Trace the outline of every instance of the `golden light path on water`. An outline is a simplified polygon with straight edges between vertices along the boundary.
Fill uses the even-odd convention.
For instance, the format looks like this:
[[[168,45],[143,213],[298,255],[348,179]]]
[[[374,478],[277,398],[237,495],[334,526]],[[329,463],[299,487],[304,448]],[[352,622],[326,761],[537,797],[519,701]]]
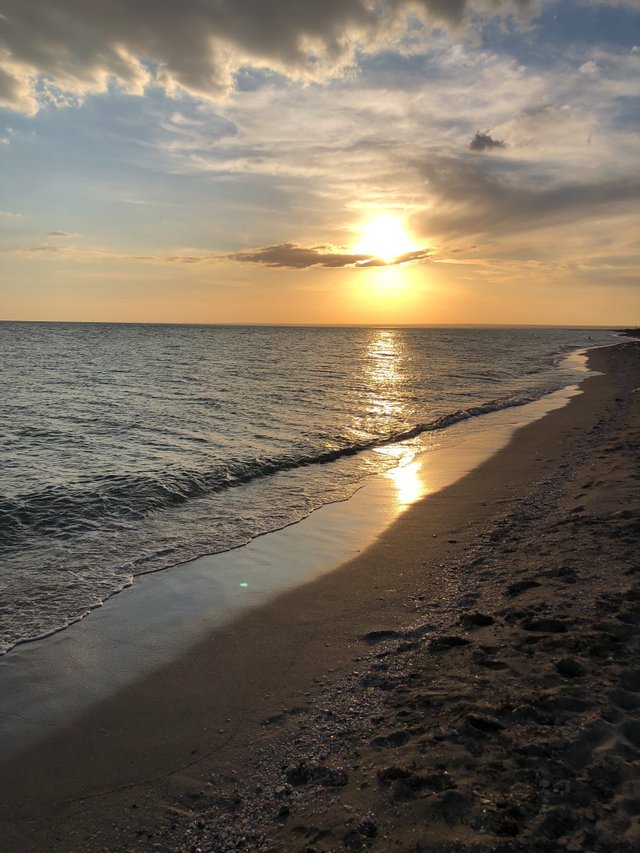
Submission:
[[[401,369],[402,353],[397,332],[393,330],[377,330],[373,334],[367,353],[367,378],[371,386],[370,409],[377,418],[383,418],[388,421],[393,416],[401,415],[402,409],[398,399],[397,389],[402,379]]]
[[[394,328],[374,331],[368,349],[367,371],[372,390],[370,409],[377,417],[388,420],[392,415],[401,415],[400,395],[396,391],[404,379],[402,346],[400,336]],[[429,492],[424,476],[424,466],[415,460],[415,449],[399,443],[379,447],[378,452],[395,460],[397,464],[385,475],[392,480],[396,493],[395,498],[398,505],[404,508],[415,502]]]
[[[419,461],[413,461],[408,464],[402,465],[387,472],[387,476],[392,480],[396,490],[396,500],[399,505],[404,508],[414,503],[419,500],[427,494],[429,490],[425,481],[423,467]]]

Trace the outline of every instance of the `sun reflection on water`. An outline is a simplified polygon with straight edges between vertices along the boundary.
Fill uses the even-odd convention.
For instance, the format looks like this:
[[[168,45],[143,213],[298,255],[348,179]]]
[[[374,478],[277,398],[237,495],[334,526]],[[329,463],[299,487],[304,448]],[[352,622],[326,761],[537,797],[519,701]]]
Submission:
[[[373,429],[377,435],[391,437],[408,426],[404,403],[404,386],[408,379],[402,335],[397,329],[380,329],[372,332],[366,351],[364,366],[365,379],[370,390],[368,430]],[[405,443],[391,443],[376,447],[377,453],[388,458],[393,467],[386,474],[393,482],[398,506],[403,508],[420,499],[428,491],[424,478],[423,468],[415,459],[415,449]]]
[[[406,425],[404,414],[403,396],[406,377],[403,368],[403,343],[398,330],[389,329],[371,331],[362,352],[358,372],[353,374],[353,382],[362,392],[361,400],[366,404],[360,407],[359,413],[354,413],[351,428],[351,435],[357,440],[369,441],[375,437],[379,440],[392,440],[395,433]]]
[[[368,345],[368,358],[372,377],[384,380],[392,380],[398,377],[397,360],[400,355],[400,343],[398,331],[394,329],[383,329],[374,331]]]
[[[398,332],[394,330],[377,330],[368,345],[366,365],[367,378],[371,389],[371,395],[370,404],[372,412],[379,418],[383,418],[389,421],[402,416],[402,407],[399,400],[399,390],[398,385],[402,382],[401,361],[402,352]]]
[[[402,465],[387,472],[387,476],[391,479],[396,490],[396,500],[399,506],[404,508],[418,501],[428,493],[428,488],[423,475],[424,474],[422,465],[418,461],[414,461],[406,465]]]

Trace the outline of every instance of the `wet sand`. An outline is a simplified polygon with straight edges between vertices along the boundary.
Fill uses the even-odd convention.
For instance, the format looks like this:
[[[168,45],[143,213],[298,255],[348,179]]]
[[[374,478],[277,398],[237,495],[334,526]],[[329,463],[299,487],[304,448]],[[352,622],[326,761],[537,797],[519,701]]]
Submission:
[[[592,352],[591,365],[607,375],[588,379],[569,405],[520,430],[506,448],[457,483],[413,506],[367,551],[334,572],[285,595],[212,634],[189,653],[90,710],[81,720],[6,763],[0,775],[0,849],[5,850],[455,850],[636,850],[640,844],[640,661],[637,654],[640,613],[640,390],[640,346],[632,343]]]

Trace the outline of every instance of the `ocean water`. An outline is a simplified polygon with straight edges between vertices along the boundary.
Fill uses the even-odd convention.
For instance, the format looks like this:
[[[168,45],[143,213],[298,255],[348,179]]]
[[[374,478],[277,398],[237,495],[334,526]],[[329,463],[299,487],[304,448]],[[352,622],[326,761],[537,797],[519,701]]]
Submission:
[[[62,630],[142,575],[245,544],[259,535],[295,522],[326,503],[347,499],[369,478],[428,449],[430,438],[457,422],[535,399],[583,378],[565,357],[579,348],[616,342],[614,332],[585,329],[387,329],[0,323],[0,365],[2,466],[0,476],[0,654],[23,642]]]

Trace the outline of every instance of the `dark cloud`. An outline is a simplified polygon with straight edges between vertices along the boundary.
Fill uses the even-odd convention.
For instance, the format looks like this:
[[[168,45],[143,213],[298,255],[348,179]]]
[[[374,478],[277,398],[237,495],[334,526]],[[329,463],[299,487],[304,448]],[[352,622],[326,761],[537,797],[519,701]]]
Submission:
[[[389,36],[397,27],[399,37],[409,16],[418,14],[431,23],[460,23],[469,8],[495,15],[526,7],[528,0],[380,0],[376,4],[366,0],[226,0],[183,0],[179,3],[150,0],[101,0],[97,3],[75,0],[3,0],[0,21],[0,104],[29,112],[37,110],[37,78],[43,81],[51,102],[56,102],[50,86],[75,96],[105,89],[110,78],[136,93],[152,82],[172,92],[177,86],[202,97],[215,97],[233,88],[235,75],[240,67],[269,68],[291,75],[322,79],[353,61],[357,51],[388,47]]]
[[[324,245],[305,247],[292,243],[284,243],[261,248],[246,250],[225,256],[229,260],[259,264],[273,267],[295,269],[305,269],[313,267],[333,268],[386,266],[425,261],[429,259],[431,252],[427,248],[406,253],[388,261],[366,254],[332,251],[331,247]]]
[[[0,251],[27,256],[63,256],[67,258],[99,258],[103,260],[126,260],[147,263],[169,265],[187,265],[216,264],[232,261],[262,265],[277,268],[302,270],[314,267],[329,268],[360,268],[389,266],[430,261],[433,251],[427,248],[411,251],[389,260],[385,260],[372,255],[339,251],[334,247],[323,245],[304,247],[294,243],[285,243],[226,254],[176,255],[167,256],[157,255],[125,255],[97,248],[83,248],[66,245],[45,244],[7,248]]]
[[[478,130],[470,143],[470,149],[474,151],[482,151],[496,149],[505,149],[507,146],[503,140],[491,138],[489,131],[482,132]]]
[[[485,171],[477,164],[445,157],[434,157],[419,166],[435,211],[423,216],[420,225],[423,231],[455,236],[489,235],[493,237],[528,229],[545,227],[556,223],[585,221],[594,217],[619,212],[623,207],[640,202],[640,178],[635,174],[614,178],[605,178],[582,182],[560,182],[548,187],[541,186],[512,171],[506,176]]]
[[[81,235],[75,232],[54,231],[50,231],[45,235],[49,237],[68,238],[73,238],[78,237]]]

